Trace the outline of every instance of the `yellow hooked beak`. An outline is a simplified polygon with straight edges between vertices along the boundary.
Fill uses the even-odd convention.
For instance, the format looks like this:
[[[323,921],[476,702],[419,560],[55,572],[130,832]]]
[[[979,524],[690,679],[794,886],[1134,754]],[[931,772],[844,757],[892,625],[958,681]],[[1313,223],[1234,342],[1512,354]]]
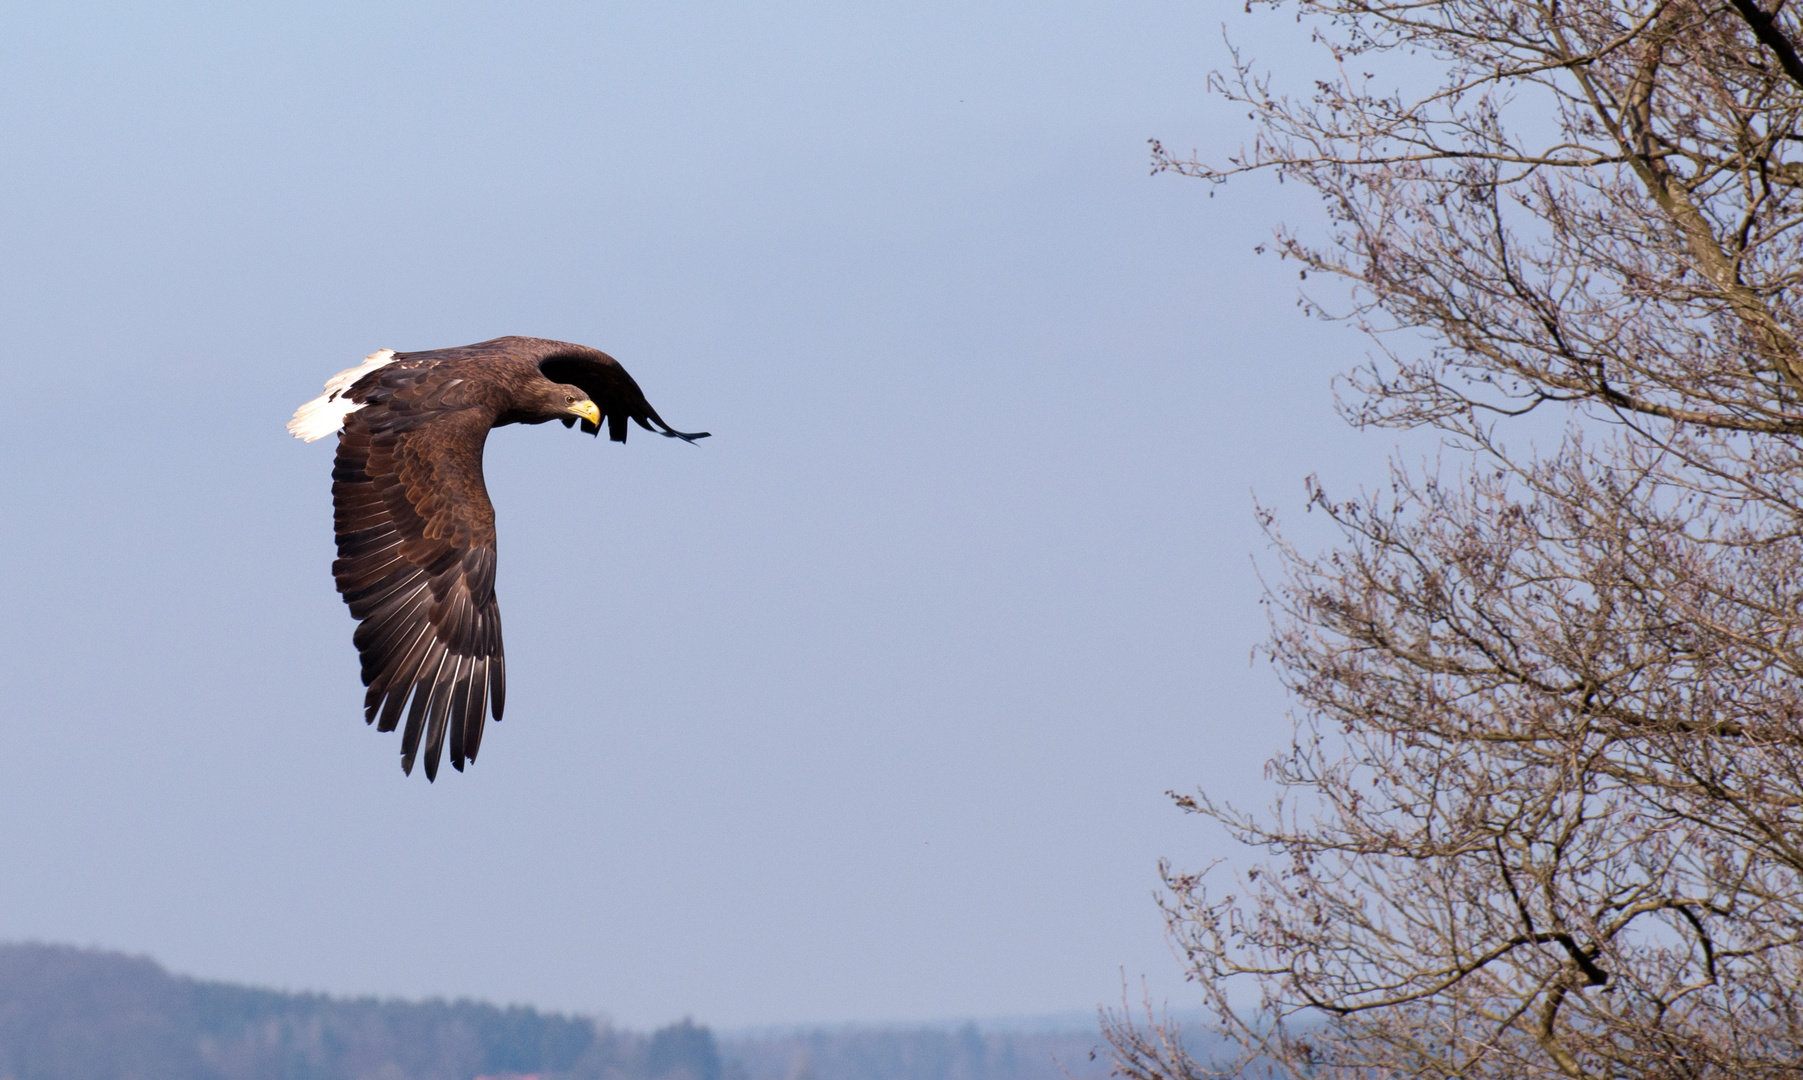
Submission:
[[[596,404],[590,400],[583,400],[569,406],[569,412],[598,427],[602,425],[602,414]]]

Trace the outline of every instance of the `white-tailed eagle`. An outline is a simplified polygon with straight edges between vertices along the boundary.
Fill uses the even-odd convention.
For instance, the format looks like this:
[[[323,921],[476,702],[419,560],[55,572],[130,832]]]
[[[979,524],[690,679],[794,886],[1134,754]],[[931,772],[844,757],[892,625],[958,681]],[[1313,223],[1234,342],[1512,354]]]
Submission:
[[[536,338],[505,337],[467,346],[409,353],[383,350],[327,381],[324,394],[299,407],[287,428],[306,442],[339,433],[333,492],[338,557],[332,567],[338,590],[359,623],[353,638],[361,657],[366,719],[387,733],[407,715],[401,743],[402,769],[409,774],[424,735],[426,777],[434,780],[447,732],[451,764],[460,771],[477,756],[487,714],[500,721],[506,695],[500,619],[495,598],[496,532],[482,473],[482,454],[490,428],[558,420],[597,435],[604,422],[613,441],[626,441],[629,419],[649,431],[692,442],[709,434],[676,432],[650,406],[636,383],[611,355],[583,346]]]

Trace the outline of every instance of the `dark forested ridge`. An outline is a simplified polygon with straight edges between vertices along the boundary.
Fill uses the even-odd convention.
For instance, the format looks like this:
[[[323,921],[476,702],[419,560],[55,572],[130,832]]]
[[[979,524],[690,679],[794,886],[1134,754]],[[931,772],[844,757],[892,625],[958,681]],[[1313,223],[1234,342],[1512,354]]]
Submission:
[[[399,1001],[276,992],[173,975],[148,958],[60,946],[0,944],[0,1080],[508,1080],[915,1080],[1087,1080],[1108,1070],[1089,1055],[1097,1038],[1083,1034],[980,1032],[976,1029],[842,1030],[721,1038],[686,1019],[646,1035],[619,1030],[595,1019],[466,1001]]]

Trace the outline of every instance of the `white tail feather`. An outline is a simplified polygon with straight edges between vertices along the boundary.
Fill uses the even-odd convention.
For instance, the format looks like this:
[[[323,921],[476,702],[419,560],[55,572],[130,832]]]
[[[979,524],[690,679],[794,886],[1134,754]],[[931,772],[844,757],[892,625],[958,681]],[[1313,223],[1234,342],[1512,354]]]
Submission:
[[[395,354],[393,350],[385,349],[368,355],[362,364],[338,373],[325,383],[325,393],[299,407],[285,428],[297,438],[311,442],[340,431],[347,416],[362,407],[345,394],[362,377],[392,361]]]

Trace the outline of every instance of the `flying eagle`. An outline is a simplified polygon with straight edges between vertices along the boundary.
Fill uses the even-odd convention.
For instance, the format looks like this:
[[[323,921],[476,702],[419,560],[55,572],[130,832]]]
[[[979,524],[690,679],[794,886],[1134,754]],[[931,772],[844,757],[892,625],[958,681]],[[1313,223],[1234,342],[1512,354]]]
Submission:
[[[340,434],[333,476],[336,587],[359,623],[353,637],[362,661],[366,719],[387,733],[407,714],[401,746],[402,769],[409,775],[424,734],[426,777],[434,780],[447,731],[453,768],[475,759],[489,711],[500,721],[506,695],[500,616],[495,598],[496,532],[482,473],[482,452],[490,428],[555,420],[597,436],[604,419],[612,441],[626,442],[629,419],[650,431],[691,442],[709,434],[676,432],[651,408],[637,384],[612,356],[584,346],[536,338],[504,337],[472,345],[412,353],[382,350],[327,381],[324,394],[299,407],[286,429],[305,442]]]

